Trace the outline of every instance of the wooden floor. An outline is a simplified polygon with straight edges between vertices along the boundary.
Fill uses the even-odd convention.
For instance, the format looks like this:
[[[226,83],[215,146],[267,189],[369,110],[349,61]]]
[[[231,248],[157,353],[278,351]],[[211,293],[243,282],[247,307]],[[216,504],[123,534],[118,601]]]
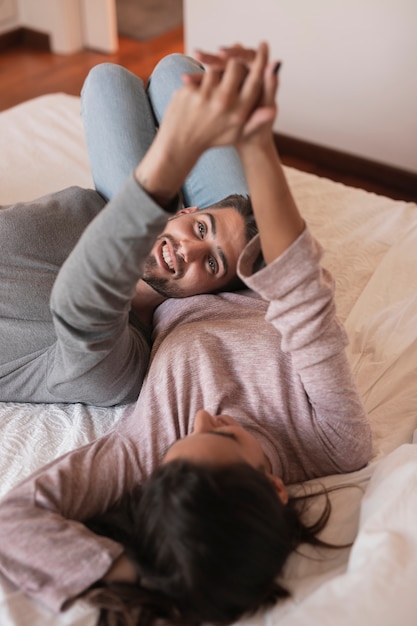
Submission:
[[[120,37],[119,50],[113,54],[104,54],[89,50],[85,50],[69,55],[56,55],[45,50],[22,43],[13,44],[0,52],[0,111],[8,108],[28,99],[51,92],[63,92],[73,95],[79,95],[84,80],[89,71],[94,65],[104,62],[113,62],[123,65],[144,79],[148,77],[158,60],[172,52],[183,52],[183,29],[180,27],[160,37],[151,40],[141,41]]]
[[[184,52],[183,27],[179,27],[161,36],[148,41],[141,41],[120,37],[118,53],[104,54],[89,50],[85,50],[69,55],[54,55],[47,50],[26,41],[10,41],[0,49],[0,111],[8,108],[28,99],[51,92],[63,92],[78,96],[84,80],[90,68],[101,62],[112,62],[121,64],[146,80],[157,62],[166,55],[173,52]],[[303,171],[309,172],[397,199],[416,200],[415,195],[401,191],[383,181],[371,181],[365,177],[348,175],[331,167],[319,165],[311,160],[281,153],[283,162]]]

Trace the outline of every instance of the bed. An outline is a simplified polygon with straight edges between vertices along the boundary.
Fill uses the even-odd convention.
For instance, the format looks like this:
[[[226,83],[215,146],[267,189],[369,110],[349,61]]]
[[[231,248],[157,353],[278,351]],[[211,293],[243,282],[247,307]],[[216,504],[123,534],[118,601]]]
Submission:
[[[336,278],[338,312],[347,329],[350,338],[349,357],[371,421],[374,438],[373,460],[366,468],[351,474],[326,477],[319,482],[327,487],[345,485],[331,493],[333,514],[322,538],[338,543],[353,541],[353,546],[336,552],[303,548],[289,559],[285,574],[285,582],[292,592],[292,597],[269,610],[243,621],[241,625],[288,626],[317,625],[414,626],[417,622],[417,437],[413,443],[417,422],[417,204],[393,200],[295,170],[286,168],[290,184],[304,216],[325,249],[324,263]],[[59,93],[33,99],[0,114],[0,205],[31,199],[73,184],[93,187],[79,114],[80,98]],[[132,409],[131,405],[110,409],[70,405],[43,405],[0,403],[0,495],[37,468],[67,451],[98,437]],[[81,601],[57,617],[27,598],[4,578],[0,578],[0,626],[94,626],[96,612]],[[312,503],[311,516],[322,507],[321,500]],[[294,492],[304,487],[292,486]]]

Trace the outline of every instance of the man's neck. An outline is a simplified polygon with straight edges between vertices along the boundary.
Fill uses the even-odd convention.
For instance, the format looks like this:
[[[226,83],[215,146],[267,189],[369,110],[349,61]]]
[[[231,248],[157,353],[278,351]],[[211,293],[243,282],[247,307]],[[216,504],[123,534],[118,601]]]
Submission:
[[[143,280],[139,280],[136,286],[136,292],[132,300],[132,309],[140,320],[149,327],[152,323],[153,314],[158,305],[166,300],[166,298],[157,292],[144,281]]]

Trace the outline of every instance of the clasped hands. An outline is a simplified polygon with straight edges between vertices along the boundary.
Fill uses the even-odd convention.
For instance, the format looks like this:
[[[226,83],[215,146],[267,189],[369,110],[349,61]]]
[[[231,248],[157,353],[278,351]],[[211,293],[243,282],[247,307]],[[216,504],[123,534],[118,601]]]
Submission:
[[[274,71],[276,64],[269,63],[269,51],[266,43],[261,43],[256,50],[245,48],[239,45],[220,49],[216,55],[197,50],[195,57],[207,67],[203,74],[187,74],[183,76],[184,86],[175,93],[164,121],[166,125],[171,124],[178,134],[179,129],[188,151],[201,153],[208,148],[229,145],[239,146],[263,133],[270,134],[277,111],[275,99],[278,85],[278,79]]]
[[[198,51],[194,56],[207,67],[204,73],[183,75],[183,85],[175,92],[167,108],[153,144],[135,171],[136,181],[162,206],[166,206],[179,190],[187,176],[203,153],[210,148],[231,145],[235,146],[242,156],[255,145],[259,147],[271,141],[273,124],[277,111],[275,99],[278,85],[275,69],[277,65],[269,62],[269,51],[267,43],[261,43],[256,50],[236,45],[229,48],[222,48],[216,55]]]

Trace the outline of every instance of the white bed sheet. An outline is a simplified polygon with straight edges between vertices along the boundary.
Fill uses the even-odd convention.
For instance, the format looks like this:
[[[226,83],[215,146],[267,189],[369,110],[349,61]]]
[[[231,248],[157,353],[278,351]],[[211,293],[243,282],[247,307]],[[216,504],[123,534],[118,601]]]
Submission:
[[[323,538],[338,543],[356,539],[353,548],[331,553],[302,549],[304,555],[292,555],[286,569],[286,582],[293,593],[292,598],[244,622],[269,626],[328,626],[353,624],[362,626],[414,626],[417,622],[417,447],[411,442],[417,421],[417,204],[392,200],[287,168],[287,172],[293,192],[308,223],[325,248],[324,263],[336,277],[338,311],[350,337],[349,356],[371,420],[374,437],[374,459],[367,468],[349,475],[327,477],[320,482],[325,485],[354,485],[332,493],[333,513]],[[29,101],[0,114],[0,205],[28,200],[73,184],[92,186],[79,112],[80,99],[64,94],[52,94]],[[19,480],[49,460],[100,435],[133,407],[107,409],[74,405],[41,405],[0,403],[0,494],[4,493]],[[0,626],[94,625],[96,613],[79,601],[60,616],[53,615],[28,599],[5,580],[0,578]],[[315,502],[311,512],[320,510],[321,502]]]

